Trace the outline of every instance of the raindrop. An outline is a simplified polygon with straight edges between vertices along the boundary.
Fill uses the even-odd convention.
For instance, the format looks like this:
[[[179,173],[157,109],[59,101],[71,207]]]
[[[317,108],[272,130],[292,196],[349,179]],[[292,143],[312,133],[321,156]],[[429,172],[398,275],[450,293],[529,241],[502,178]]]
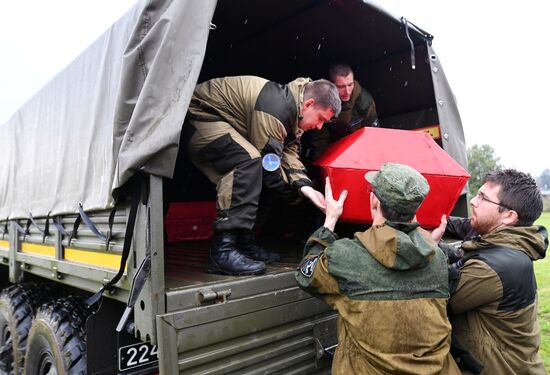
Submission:
[[[389,68],[390,73],[391,72],[393,68],[391,65]]]
[[[247,18],[244,22],[245,26],[247,24],[248,20]]]
[[[318,47],[317,49],[320,50],[321,49],[321,45],[319,42]]]
[[[299,38],[299,35],[296,35],[296,40],[300,39]]]
[[[408,81],[405,81],[404,83],[404,87],[407,87],[408,85]]]

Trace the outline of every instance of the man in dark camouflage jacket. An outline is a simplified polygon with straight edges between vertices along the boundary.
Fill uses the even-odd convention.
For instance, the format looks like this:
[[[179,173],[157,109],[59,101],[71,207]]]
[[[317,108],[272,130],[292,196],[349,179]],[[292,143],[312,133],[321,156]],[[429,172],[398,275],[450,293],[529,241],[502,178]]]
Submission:
[[[217,187],[217,216],[213,226],[215,234],[209,258],[208,271],[233,275],[250,275],[265,272],[265,263],[277,261],[280,256],[257,245],[252,230],[255,224],[262,185],[276,191],[289,201],[295,202],[306,196],[319,209],[324,209],[324,195],[313,188],[299,157],[300,138],[303,132],[313,129],[320,129],[324,123],[340,113],[341,106],[336,87],[331,82],[324,80],[311,81],[307,78],[298,78],[284,85],[254,76],[237,76],[212,79],[197,85],[191,100],[184,130],[184,139],[192,161]]]

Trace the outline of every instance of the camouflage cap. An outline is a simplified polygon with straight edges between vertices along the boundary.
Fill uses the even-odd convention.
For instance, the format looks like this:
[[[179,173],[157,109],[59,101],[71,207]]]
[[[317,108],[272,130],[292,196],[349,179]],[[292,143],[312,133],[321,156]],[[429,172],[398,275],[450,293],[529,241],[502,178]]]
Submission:
[[[411,167],[403,164],[393,163],[385,163],[381,166],[379,171],[370,171],[365,174],[365,178],[373,187],[373,191],[377,197],[389,207],[402,214],[414,214],[422,203],[429,190],[429,186],[425,178],[417,171]]]

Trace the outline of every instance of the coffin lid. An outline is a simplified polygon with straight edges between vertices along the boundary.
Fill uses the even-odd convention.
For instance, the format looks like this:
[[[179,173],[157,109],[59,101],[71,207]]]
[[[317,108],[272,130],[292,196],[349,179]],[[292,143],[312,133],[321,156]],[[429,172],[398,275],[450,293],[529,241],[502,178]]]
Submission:
[[[378,170],[381,165],[386,162],[392,162],[405,164],[414,168],[423,174],[435,175],[470,177],[468,173],[437,144],[427,132],[377,128],[363,128],[350,135],[330,145],[323,155],[314,163],[320,167],[371,170]]]

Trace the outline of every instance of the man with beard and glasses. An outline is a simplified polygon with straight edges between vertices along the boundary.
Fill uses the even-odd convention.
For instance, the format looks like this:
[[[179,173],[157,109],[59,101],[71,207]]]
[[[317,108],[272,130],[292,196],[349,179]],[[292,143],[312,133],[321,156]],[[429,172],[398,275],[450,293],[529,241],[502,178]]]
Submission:
[[[449,218],[442,217],[442,223],[431,235],[437,241],[444,235],[463,240],[461,247],[465,255],[451,267],[455,272],[451,282],[450,316],[453,329],[453,338],[483,366],[477,373],[484,374],[547,374],[538,351],[540,344],[540,331],[537,313],[537,286],[532,262],[544,258],[548,243],[547,229],[542,226],[532,225],[542,212],[543,204],[539,189],[530,175],[511,169],[493,171],[487,175],[483,185],[471,200],[471,217],[467,219]]]

